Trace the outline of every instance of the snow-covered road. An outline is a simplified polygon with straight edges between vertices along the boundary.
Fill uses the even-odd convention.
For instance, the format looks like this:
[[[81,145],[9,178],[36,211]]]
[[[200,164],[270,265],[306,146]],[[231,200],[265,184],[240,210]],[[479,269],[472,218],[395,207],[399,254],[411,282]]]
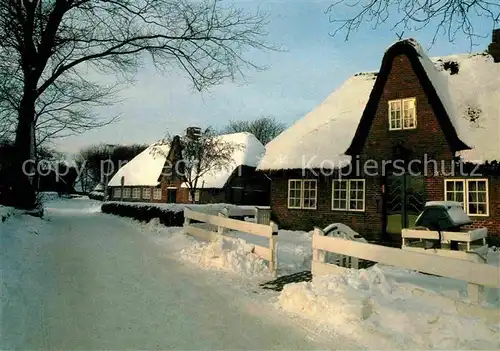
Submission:
[[[289,349],[346,348],[346,344],[336,345],[308,334],[307,328],[281,314],[277,309],[263,308],[258,299],[228,291],[227,284],[218,284],[207,271],[193,269],[167,256],[162,248],[138,233],[137,226],[127,220],[98,213],[96,204],[81,199],[53,203],[44,220],[28,217],[12,218],[0,228],[2,251],[2,283],[1,349],[116,349]]]

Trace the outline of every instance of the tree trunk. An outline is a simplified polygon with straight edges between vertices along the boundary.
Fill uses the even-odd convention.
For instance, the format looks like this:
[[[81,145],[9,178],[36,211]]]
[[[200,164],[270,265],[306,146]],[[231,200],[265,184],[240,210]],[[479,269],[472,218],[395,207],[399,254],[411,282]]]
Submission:
[[[18,123],[16,131],[13,177],[11,200],[11,204],[17,207],[30,209],[36,207],[36,196],[34,187],[31,178],[34,172],[35,157],[34,152],[34,127],[35,113],[36,91],[36,84],[25,84],[24,94],[21,103],[18,115]]]

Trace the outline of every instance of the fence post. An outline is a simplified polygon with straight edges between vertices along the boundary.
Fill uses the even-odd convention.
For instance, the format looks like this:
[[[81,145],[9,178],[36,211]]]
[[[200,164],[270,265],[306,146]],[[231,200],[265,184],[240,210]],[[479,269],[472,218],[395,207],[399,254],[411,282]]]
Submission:
[[[484,300],[484,286],[471,283],[467,283],[467,295],[469,300],[473,303],[477,304],[481,304]]]
[[[227,208],[223,208],[218,214],[219,217],[228,218],[228,210]],[[218,231],[217,229],[218,235],[223,235],[227,232],[227,228],[221,227],[223,226],[218,226]]]
[[[255,210],[256,214],[255,215],[255,223],[261,224],[268,225],[271,223],[270,214],[270,209],[268,209],[256,207]]]
[[[269,225],[272,229],[272,234],[269,239],[269,247],[271,251],[271,259],[269,263],[269,268],[273,275],[276,276],[278,265],[278,261],[277,242],[276,237],[278,234],[278,227],[274,222],[270,221]]]
[[[187,217],[186,212],[187,211],[190,209],[186,208],[184,210],[184,228],[188,227],[190,224],[191,219]]]
[[[323,263],[325,262],[325,254],[324,252],[317,249],[313,248],[313,261],[315,261]],[[313,235],[324,236],[324,232],[319,228],[318,227],[314,227],[314,230]]]

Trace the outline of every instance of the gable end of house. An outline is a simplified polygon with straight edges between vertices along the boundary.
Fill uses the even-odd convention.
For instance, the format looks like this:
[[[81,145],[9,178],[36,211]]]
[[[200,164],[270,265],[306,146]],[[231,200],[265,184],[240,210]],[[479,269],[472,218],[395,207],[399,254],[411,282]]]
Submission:
[[[437,92],[420,59],[422,57],[415,47],[416,43],[411,39],[398,42],[389,48],[384,55],[379,73],[376,80],[351,143],[345,154],[353,156],[361,153],[365,144],[374,118],[386,84],[394,62],[397,56],[404,55],[407,57],[426,95],[441,128],[448,142],[451,152],[470,149],[470,147],[460,140],[443,103]]]

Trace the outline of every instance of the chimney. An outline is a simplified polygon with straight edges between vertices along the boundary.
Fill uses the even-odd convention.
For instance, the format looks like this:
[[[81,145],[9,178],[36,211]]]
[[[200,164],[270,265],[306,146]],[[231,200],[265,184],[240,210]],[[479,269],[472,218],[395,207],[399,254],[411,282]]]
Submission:
[[[189,139],[195,140],[200,137],[201,133],[201,128],[199,127],[188,127],[185,132],[185,136]]]
[[[498,29],[494,29],[492,35],[492,41],[490,45],[488,46],[488,50],[489,54],[493,57],[495,63],[496,62],[500,62],[500,28]]]

